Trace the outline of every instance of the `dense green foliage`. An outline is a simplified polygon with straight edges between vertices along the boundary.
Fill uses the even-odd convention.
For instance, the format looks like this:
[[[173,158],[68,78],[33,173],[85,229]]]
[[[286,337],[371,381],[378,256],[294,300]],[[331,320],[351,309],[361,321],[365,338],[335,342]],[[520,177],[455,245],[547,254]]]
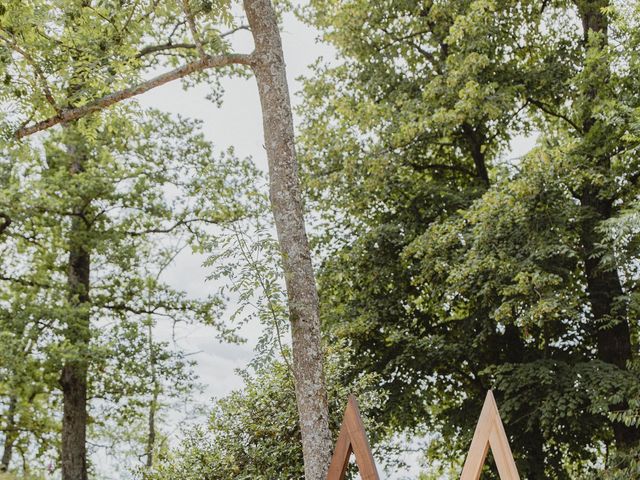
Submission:
[[[307,81],[303,108],[305,168],[312,208],[320,213],[323,228],[318,245],[325,259],[321,269],[321,296],[328,337],[344,339],[352,349],[352,377],[363,371],[380,373],[389,400],[377,414],[397,430],[418,427],[434,436],[428,458],[457,460],[466,450],[485,390],[494,387],[525,478],[577,478],[604,462],[610,449],[625,451],[638,445],[638,429],[625,426],[617,412],[632,414],[640,388],[640,377],[627,363],[637,358],[638,308],[638,137],[638,23],[640,11],[637,2],[574,1],[390,1],[385,2],[314,0],[304,14],[338,50],[338,63],[317,66],[317,76]],[[537,147],[522,158],[508,158],[511,144],[524,136],[537,137]]]
[[[241,2],[245,15],[235,15],[237,2],[226,0],[106,0],[36,0],[32,2],[8,1],[0,4],[0,104],[3,108],[0,129],[9,143],[61,125],[68,137],[65,142],[69,181],[83,177],[101,121],[114,112],[110,107],[167,83],[182,79],[186,86],[205,80],[211,88],[209,99],[220,101],[220,75],[254,73],[260,98],[269,176],[270,200],[285,277],[292,342],[292,358],[304,456],[305,476],[319,480],[325,475],[331,445],[324,374],[318,295],[304,221],[290,100],[278,22],[278,11],[270,0],[246,0]],[[61,475],[64,480],[87,480],[87,403],[90,356],[85,355],[91,340],[91,279],[93,245],[86,243],[89,229],[84,210],[91,205],[80,202],[72,205],[68,249],[67,298],[73,313],[67,322],[63,337],[76,353],[63,359],[59,382],[64,397],[60,453]],[[249,30],[254,41],[253,52],[232,52],[229,37],[242,30]],[[149,412],[150,432],[156,414]],[[157,67],[166,67],[158,76]]]
[[[185,478],[190,480],[227,478],[236,479],[303,478],[302,451],[295,407],[295,397],[291,374],[285,363],[273,363],[266,368],[258,370],[256,378],[245,375],[245,387],[218,401],[207,425],[196,429],[188,434],[187,438],[176,452],[166,452],[155,471],[145,473],[144,478],[165,479]]]
[[[223,324],[223,294],[197,299],[163,282],[163,273],[185,247],[216,256],[221,226],[226,228],[249,214],[255,215],[265,204],[256,184],[257,174],[250,162],[237,160],[231,152],[219,156],[199,132],[199,124],[154,112],[142,114],[129,105],[94,113],[28,142],[15,142],[16,131],[25,125],[84,106],[108,93],[140,82],[159,67],[172,68],[190,61],[192,65],[230,50],[229,35],[248,28],[239,24],[229,1],[45,1],[8,1],[0,3],[0,128],[2,136],[2,193],[0,199],[0,233],[3,251],[0,279],[3,334],[8,347],[2,363],[2,430],[4,446],[1,470],[9,467],[26,475],[28,468],[46,466],[50,473],[61,469],[63,479],[84,479],[97,453],[115,458],[114,467],[124,476],[132,461],[152,464],[155,451],[162,443],[161,415],[170,400],[180,397],[188,401],[195,385],[190,363],[177,347],[156,338],[157,323],[167,330],[177,323],[212,325],[222,340],[237,341],[236,326]],[[242,72],[236,67],[212,69],[194,68],[184,85],[207,81],[214,104],[220,100],[219,77]],[[266,352],[270,338],[268,331],[261,344]],[[16,464],[17,452],[25,457],[22,466]]]

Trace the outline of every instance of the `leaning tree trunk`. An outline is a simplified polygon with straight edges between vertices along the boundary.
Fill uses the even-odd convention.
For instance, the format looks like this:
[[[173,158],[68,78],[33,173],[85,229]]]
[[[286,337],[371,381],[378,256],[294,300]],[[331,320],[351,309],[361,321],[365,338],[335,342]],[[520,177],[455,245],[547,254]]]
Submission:
[[[61,448],[62,480],[87,480],[87,455],[86,451],[87,411],[87,353],[90,337],[89,295],[90,281],[90,254],[85,247],[87,227],[82,217],[82,207],[75,209],[69,236],[69,254],[67,280],[69,292],[69,302],[72,308],[67,321],[65,332],[65,339],[71,349],[71,355],[64,363],[60,380],[63,393],[63,414]],[[83,171],[82,153],[72,141],[67,148],[70,159],[70,175],[76,175]]]
[[[270,0],[244,0],[244,5],[255,43],[254,59],[252,66],[257,81],[262,108],[265,143],[269,167],[270,197],[283,261],[292,333],[293,363],[296,395],[302,439],[306,480],[324,480],[331,455],[331,436],[328,424],[328,409],[323,367],[318,298],[310,252],[305,228],[294,139],[293,122],[282,46],[276,15]]]

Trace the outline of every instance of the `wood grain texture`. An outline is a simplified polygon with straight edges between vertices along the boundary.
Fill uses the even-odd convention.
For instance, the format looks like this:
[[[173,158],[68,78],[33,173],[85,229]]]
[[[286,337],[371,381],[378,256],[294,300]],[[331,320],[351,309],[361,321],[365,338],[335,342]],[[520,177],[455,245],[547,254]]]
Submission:
[[[380,480],[359,410],[358,404],[356,398],[350,394],[339,434],[327,476],[327,480],[343,480],[352,453],[354,454],[360,474],[361,480]]]
[[[492,452],[501,480],[516,480],[520,479],[504,427],[492,391],[488,391],[485,401],[463,469],[460,480],[479,480],[486,457],[490,447]]]

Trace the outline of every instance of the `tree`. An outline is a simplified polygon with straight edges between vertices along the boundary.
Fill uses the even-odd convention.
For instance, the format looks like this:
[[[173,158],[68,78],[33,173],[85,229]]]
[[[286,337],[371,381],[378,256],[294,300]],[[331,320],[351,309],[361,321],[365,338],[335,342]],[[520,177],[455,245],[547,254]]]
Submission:
[[[398,430],[422,425],[436,436],[430,455],[454,460],[465,452],[486,388],[495,387],[523,474],[529,478],[574,478],[583,474],[612,447],[624,451],[637,447],[638,428],[621,423],[614,412],[627,409],[637,392],[639,378],[627,365],[637,357],[635,242],[625,210],[635,211],[637,126],[636,78],[626,66],[636,64],[638,3],[513,1],[380,2],[317,0],[303,13],[337,49],[341,63],[330,67],[320,64],[305,88],[303,150],[305,182],[327,233],[318,240],[324,259],[320,274],[323,321],[331,338],[344,339],[352,348],[353,377],[363,371],[381,373],[390,400],[378,414]],[[531,134],[533,127],[540,132],[538,148],[524,159],[503,158],[514,136]],[[609,229],[623,224],[623,236]]]
[[[175,322],[200,323],[215,326],[223,339],[236,340],[235,334],[220,321],[223,300],[216,296],[195,300],[159,280],[162,264],[175,259],[176,246],[165,237],[181,233],[189,243],[208,235],[207,227],[237,220],[247,213],[246,197],[254,194],[245,181],[255,172],[247,161],[238,161],[229,153],[216,161],[212,145],[205,141],[195,122],[178,120],[154,111],[141,116],[121,109],[117,116],[96,118],[88,125],[83,122],[47,136],[41,150],[23,145],[8,152],[14,166],[9,186],[2,193],[0,206],[12,223],[4,233],[7,256],[3,257],[3,270],[13,274],[3,278],[8,292],[21,292],[15,288],[26,285],[35,291],[36,310],[22,315],[27,325],[46,340],[44,351],[49,373],[56,372],[62,395],[64,414],[62,421],[61,460],[63,478],[85,478],[88,474],[87,435],[99,432],[99,426],[130,422],[144,414],[145,398],[157,403],[162,378],[173,385],[165,390],[169,395],[190,390],[193,382],[188,363],[162,343],[154,342],[147,331],[159,317]],[[218,194],[210,201],[201,195],[214,187]],[[149,372],[157,374],[149,388]]]
[[[305,229],[299,184],[291,110],[283,54],[275,10],[269,0],[246,0],[243,4],[250,26],[232,25],[228,32],[220,34],[220,25],[232,23],[228,2],[199,2],[194,8],[189,1],[138,2],[125,6],[119,1],[95,7],[85,2],[70,0],[62,14],[74,22],[58,32],[45,26],[58,22],[45,1],[26,6],[14,1],[3,7],[2,33],[9,65],[4,67],[5,78],[9,78],[4,97],[19,98],[19,111],[9,121],[15,127],[15,136],[21,138],[60,123],[68,123],[162,84],[194,74],[203,77],[212,69],[248,65],[255,74],[261,99],[266,148],[270,174],[270,197],[283,259],[293,342],[293,360],[307,479],[318,480],[324,477],[331,451],[326,394],[324,387],[317,292]],[[251,28],[256,50],[249,55],[231,53],[223,37],[243,28]],[[174,58],[185,58],[188,62],[151,80],[136,83],[146,70],[160,64],[161,54],[170,53],[168,64],[178,64]],[[71,96],[64,93],[69,71],[77,72],[72,81],[82,87]],[[43,120],[30,124],[28,120],[32,115]],[[144,44],[150,38],[159,42],[151,45]],[[173,41],[179,35],[182,41]]]

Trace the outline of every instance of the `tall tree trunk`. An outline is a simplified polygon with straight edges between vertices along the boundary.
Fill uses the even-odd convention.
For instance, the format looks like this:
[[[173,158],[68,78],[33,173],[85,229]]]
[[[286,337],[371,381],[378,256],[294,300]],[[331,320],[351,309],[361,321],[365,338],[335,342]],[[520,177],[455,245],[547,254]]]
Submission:
[[[153,340],[153,326],[152,319],[148,318],[148,341],[150,370],[151,368],[152,396],[149,406],[148,417],[147,448],[146,455],[146,465],[149,469],[153,466],[154,456],[154,451],[156,440],[156,418],[158,407],[158,401],[160,390],[160,386],[158,381],[156,365],[156,358]]]
[[[156,440],[156,423],[157,405],[158,397],[157,390],[154,386],[153,398],[149,406],[148,419],[147,451],[146,454],[146,467],[150,468],[153,467],[154,457],[154,451]]]
[[[490,185],[489,175],[486,163],[486,157],[483,150],[484,142],[484,138],[472,126],[465,122],[462,126],[462,131],[469,146],[469,150],[474,163],[476,175],[484,187],[488,188]]]
[[[5,440],[4,440],[2,456],[0,462],[0,473],[8,471],[12,457],[14,444],[17,439],[16,423],[16,419],[17,397],[13,395],[10,397],[9,404],[7,411],[7,424],[5,430]]]
[[[71,355],[64,363],[60,380],[63,393],[63,417],[61,450],[62,480],[87,480],[86,436],[87,426],[87,356],[90,337],[90,312],[88,307],[90,283],[90,254],[86,247],[86,238],[87,226],[83,217],[84,206],[80,205],[74,212],[69,238],[69,252],[67,280],[69,292],[69,299],[74,311],[68,318],[65,333],[65,339],[71,349]],[[70,161],[70,174],[75,175],[83,171],[83,154],[78,146],[71,141],[67,148]]]
[[[585,210],[581,233],[584,252],[585,271],[587,279],[587,288],[596,335],[598,358],[604,362],[612,364],[623,370],[627,369],[627,362],[632,359],[631,336],[626,307],[619,304],[616,308],[616,299],[624,294],[617,270],[601,269],[601,254],[597,254],[597,245],[603,240],[597,228],[601,221],[610,217],[611,207],[610,203],[598,199],[593,189],[589,189],[581,195],[582,208]],[[614,436],[619,447],[626,448],[637,444],[640,440],[640,430],[635,427],[629,427],[620,422],[613,422]],[[614,410],[624,409],[628,407],[627,403],[613,406]]]
[[[292,334],[293,362],[296,396],[301,428],[305,471],[305,479],[310,480],[324,480],[330,459],[332,444],[328,421],[328,408],[323,367],[318,298],[308,241],[305,228],[294,139],[293,122],[282,45],[275,12],[270,0],[244,0],[244,5],[255,43],[255,57],[252,66],[257,81],[262,108],[265,143],[269,167],[270,197],[283,261]]]
[[[594,322],[599,359],[624,370],[632,357],[631,336],[627,307],[616,300],[624,294],[618,270],[601,267],[602,253],[598,251],[598,246],[605,243],[598,228],[602,221],[612,218],[614,200],[606,188],[594,182],[587,181],[580,194],[580,200],[583,213],[581,233],[588,293]],[[591,111],[591,104],[596,102],[603,79],[609,76],[609,66],[603,61],[589,74],[590,81],[585,90],[587,110],[583,115],[584,142],[588,144],[585,149],[591,168],[611,178],[611,158],[606,154],[593,155],[591,152],[602,150],[608,131]],[[577,3],[584,30],[585,48],[592,48],[599,43],[601,48],[606,48],[608,43],[608,19],[601,9],[608,6],[608,0],[578,0]],[[613,429],[618,447],[627,448],[640,442],[640,429],[633,427],[628,427],[620,422],[613,422]],[[614,409],[627,408],[626,404],[613,406]]]

